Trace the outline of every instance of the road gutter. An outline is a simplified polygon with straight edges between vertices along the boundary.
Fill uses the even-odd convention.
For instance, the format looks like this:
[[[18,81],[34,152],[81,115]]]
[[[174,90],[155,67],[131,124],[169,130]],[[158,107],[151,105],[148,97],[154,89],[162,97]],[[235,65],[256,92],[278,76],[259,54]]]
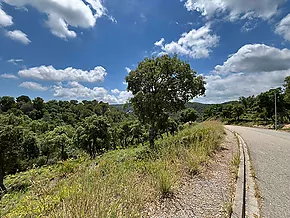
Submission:
[[[251,175],[251,170],[250,166],[251,166],[249,154],[247,146],[245,142],[241,136],[235,132],[232,131],[238,139],[239,143],[240,155],[240,163],[239,167],[237,183],[235,197],[233,205],[233,209],[232,218],[257,218],[261,217],[259,207],[258,200],[255,194],[255,183],[252,173]]]

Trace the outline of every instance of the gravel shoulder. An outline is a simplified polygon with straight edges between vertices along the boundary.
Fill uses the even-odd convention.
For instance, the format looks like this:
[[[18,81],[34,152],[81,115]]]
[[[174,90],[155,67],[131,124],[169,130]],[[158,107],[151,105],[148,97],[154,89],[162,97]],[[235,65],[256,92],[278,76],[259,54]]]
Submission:
[[[203,168],[197,176],[192,177],[188,176],[184,177],[180,183],[179,188],[174,193],[173,197],[161,200],[154,210],[149,213],[151,217],[169,218],[172,217],[184,218],[191,217],[225,217],[225,213],[226,205],[232,201],[233,195],[235,188],[235,177],[231,170],[232,165],[231,162],[234,156],[238,151],[238,146],[236,137],[230,132],[226,130],[226,136],[221,148]]]

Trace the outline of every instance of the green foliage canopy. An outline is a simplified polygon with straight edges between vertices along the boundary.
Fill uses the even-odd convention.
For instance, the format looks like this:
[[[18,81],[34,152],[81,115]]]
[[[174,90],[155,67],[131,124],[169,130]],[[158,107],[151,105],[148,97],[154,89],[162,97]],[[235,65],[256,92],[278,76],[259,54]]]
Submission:
[[[131,91],[134,96],[131,100],[134,112],[143,123],[147,123],[151,126],[150,133],[150,143],[151,147],[154,147],[154,140],[156,136],[157,128],[160,124],[168,119],[170,113],[172,113],[184,108],[185,103],[197,96],[203,95],[205,92],[205,83],[202,77],[197,75],[197,73],[192,70],[189,64],[182,61],[176,56],[170,57],[168,54],[160,57],[147,58],[143,61],[139,63],[137,69],[131,71],[126,78],[128,85],[128,91]]]

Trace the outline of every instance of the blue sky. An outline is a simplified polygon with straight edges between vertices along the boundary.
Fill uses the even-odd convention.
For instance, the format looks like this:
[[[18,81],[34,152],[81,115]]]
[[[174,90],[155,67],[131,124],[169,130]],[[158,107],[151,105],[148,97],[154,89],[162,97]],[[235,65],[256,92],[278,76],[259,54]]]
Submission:
[[[146,57],[161,55],[165,53],[172,54],[176,53],[184,60],[188,61],[194,70],[206,77],[207,85],[206,96],[194,100],[205,103],[218,103],[237,99],[241,96],[256,95],[263,91],[282,85],[284,78],[290,74],[290,1],[284,0],[183,0],[60,0],[0,0],[0,96],[8,95],[12,96],[27,95],[33,98],[39,96],[46,100],[93,99],[101,100],[111,103],[124,103],[131,95],[126,90],[124,79],[130,69],[134,69],[138,63]]]

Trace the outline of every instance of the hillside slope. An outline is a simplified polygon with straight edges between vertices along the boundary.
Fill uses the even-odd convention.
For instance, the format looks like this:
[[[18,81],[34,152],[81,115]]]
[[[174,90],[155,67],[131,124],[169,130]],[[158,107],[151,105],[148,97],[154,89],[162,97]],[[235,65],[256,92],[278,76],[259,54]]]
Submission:
[[[213,105],[209,104],[205,104],[194,102],[189,102],[185,104],[186,108],[192,108],[196,110],[199,114],[202,114],[204,110],[205,110],[211,106]],[[120,110],[125,112],[129,112],[133,110],[131,106],[129,105],[127,105],[129,106],[124,108],[124,105],[122,104],[117,104],[113,105],[110,105]]]
[[[221,124],[214,122],[209,122],[186,128],[174,136],[165,137],[156,142],[158,149],[154,152],[146,146],[113,151],[107,153],[94,160],[85,159],[71,160],[48,166],[9,176],[5,180],[5,184],[8,188],[8,193],[3,196],[0,202],[0,215],[5,218],[16,217],[128,217],[143,217],[144,207],[150,202],[158,202],[161,197],[165,197],[173,193],[183,175],[194,175],[199,172],[200,165],[207,160],[214,151],[220,147],[224,132]]]

